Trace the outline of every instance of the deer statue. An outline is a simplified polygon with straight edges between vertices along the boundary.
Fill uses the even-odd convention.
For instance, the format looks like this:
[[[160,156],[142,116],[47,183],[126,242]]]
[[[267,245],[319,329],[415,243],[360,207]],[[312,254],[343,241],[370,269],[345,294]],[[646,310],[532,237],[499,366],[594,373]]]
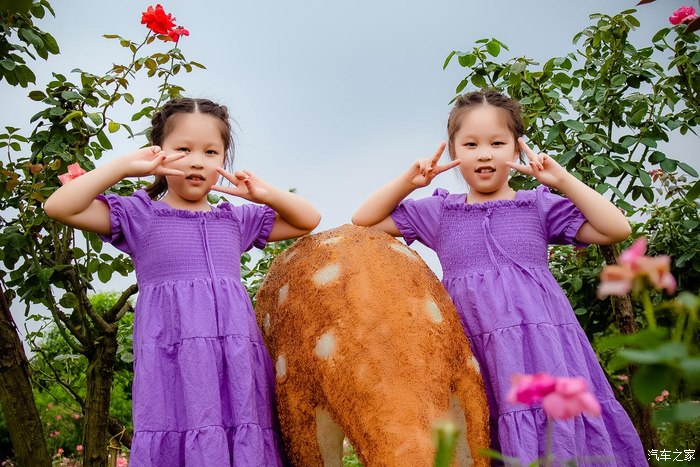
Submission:
[[[436,422],[450,418],[460,431],[453,466],[487,466],[490,462],[478,450],[489,446],[488,408],[482,378],[463,331],[456,310],[443,286],[417,253],[387,234],[362,227],[347,225],[301,239],[275,259],[258,293],[256,312],[258,323],[275,366],[278,412],[288,457],[295,466],[342,466],[343,439],[347,436],[364,466],[431,466],[435,455],[433,429]]]

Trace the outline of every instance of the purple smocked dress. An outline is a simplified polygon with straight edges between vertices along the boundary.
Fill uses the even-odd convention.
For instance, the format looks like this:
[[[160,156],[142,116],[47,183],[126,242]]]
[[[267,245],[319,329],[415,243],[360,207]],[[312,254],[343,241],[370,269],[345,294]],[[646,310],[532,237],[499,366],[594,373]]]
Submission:
[[[281,466],[280,444],[274,409],[274,374],[271,360],[263,342],[248,295],[240,279],[240,254],[254,246],[264,248],[276,215],[270,207],[251,204],[236,206],[224,203],[207,212],[177,210],[160,201],[152,201],[143,189],[130,196],[99,196],[110,208],[111,234],[102,238],[132,257],[139,286],[135,315],[133,343],[134,358],[133,411],[134,434],[129,465],[134,467],[219,466]]]
[[[540,405],[533,408],[508,403],[506,399],[514,373],[534,374],[542,372],[557,376],[583,376],[602,406],[602,417],[579,416],[569,421],[556,421],[553,431],[553,453],[558,463],[576,458],[578,465],[646,466],[647,459],[638,435],[627,414],[615,398],[596,356],[565,295],[548,268],[548,244],[579,244],[574,237],[586,219],[571,201],[551,193],[542,185],[535,190],[517,192],[515,200],[504,200],[466,205],[466,194],[451,194],[439,188],[432,197],[416,200],[406,199],[390,214],[407,243],[419,240],[437,253],[443,270],[443,283],[453,300],[482,373],[491,415],[493,447],[506,455],[519,458],[524,466],[545,454],[546,416]]]

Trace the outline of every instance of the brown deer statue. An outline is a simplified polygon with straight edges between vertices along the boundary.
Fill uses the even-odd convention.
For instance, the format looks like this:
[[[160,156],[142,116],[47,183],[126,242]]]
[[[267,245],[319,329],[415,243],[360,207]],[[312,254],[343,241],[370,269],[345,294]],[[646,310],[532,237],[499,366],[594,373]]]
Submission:
[[[364,466],[432,466],[435,453],[433,427],[441,420],[450,419],[460,431],[453,466],[489,466],[489,461],[478,451],[489,446],[488,408],[481,375],[461,326],[458,315],[445,289],[418,254],[387,234],[366,228],[346,225],[301,239],[275,259],[258,293],[256,312],[259,325],[275,366],[278,412],[288,457],[295,466],[342,466],[343,439],[348,438]]]

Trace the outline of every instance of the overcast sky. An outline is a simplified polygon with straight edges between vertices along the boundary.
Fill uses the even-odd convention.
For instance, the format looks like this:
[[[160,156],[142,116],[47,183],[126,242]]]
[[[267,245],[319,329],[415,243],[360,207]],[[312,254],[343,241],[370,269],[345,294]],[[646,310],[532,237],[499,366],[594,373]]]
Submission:
[[[431,155],[445,135],[445,125],[455,87],[465,74],[455,61],[446,71],[441,66],[451,50],[470,50],[477,39],[494,37],[510,46],[505,58],[526,55],[541,62],[574,50],[571,38],[590,23],[589,14],[597,12],[612,14],[635,6],[635,1],[590,0],[586,1],[439,1],[358,0],[351,2],[321,1],[162,1],[162,5],[191,33],[179,43],[186,57],[204,64],[208,69],[178,76],[176,82],[185,87],[187,96],[208,98],[228,106],[237,124],[237,168],[248,168],[280,188],[294,187],[320,210],[323,217],[317,232],[348,223],[354,210],[369,193],[404,171],[413,160]],[[101,35],[112,33],[140,42],[148,31],[140,24],[141,12],[154,3],[142,1],[98,2],[83,0],[52,1],[57,18],[47,17],[38,24],[57,39],[62,54],[29,65],[38,75],[37,87],[13,88],[0,81],[1,124],[23,128],[29,134],[28,120],[40,107],[25,97],[31,89],[43,89],[53,70],[77,79],[70,71],[76,67],[94,73],[106,72],[113,63],[128,63],[127,51]],[[634,35],[639,45],[667,23],[671,12],[689,1],[664,0],[640,7],[637,16],[643,25]],[[697,136],[686,136],[668,148],[669,155],[697,165]],[[106,158],[143,146],[145,140],[132,141],[120,133],[114,139],[115,151]],[[453,191],[464,191],[464,185],[453,173],[443,174],[435,184]],[[132,92],[141,97],[152,92],[144,75],[133,84]],[[435,256],[419,246],[418,250],[440,276]],[[135,109],[127,109],[118,114],[126,122]],[[116,281],[106,289],[119,289],[129,283]],[[433,187],[415,192],[415,196],[428,196]],[[143,119],[135,129],[141,131],[146,123]]]

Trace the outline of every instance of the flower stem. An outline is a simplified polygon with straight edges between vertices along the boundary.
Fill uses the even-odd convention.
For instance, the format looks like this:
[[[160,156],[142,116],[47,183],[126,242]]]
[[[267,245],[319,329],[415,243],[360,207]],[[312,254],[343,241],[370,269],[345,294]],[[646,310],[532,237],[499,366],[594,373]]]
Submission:
[[[644,312],[647,318],[649,328],[654,331],[657,327],[657,323],[656,323],[654,311],[649,292],[647,289],[644,289],[642,295],[643,304],[644,308]]]
[[[545,452],[544,467],[551,467],[552,465],[552,422],[551,418],[547,417],[546,435],[545,446]]]

